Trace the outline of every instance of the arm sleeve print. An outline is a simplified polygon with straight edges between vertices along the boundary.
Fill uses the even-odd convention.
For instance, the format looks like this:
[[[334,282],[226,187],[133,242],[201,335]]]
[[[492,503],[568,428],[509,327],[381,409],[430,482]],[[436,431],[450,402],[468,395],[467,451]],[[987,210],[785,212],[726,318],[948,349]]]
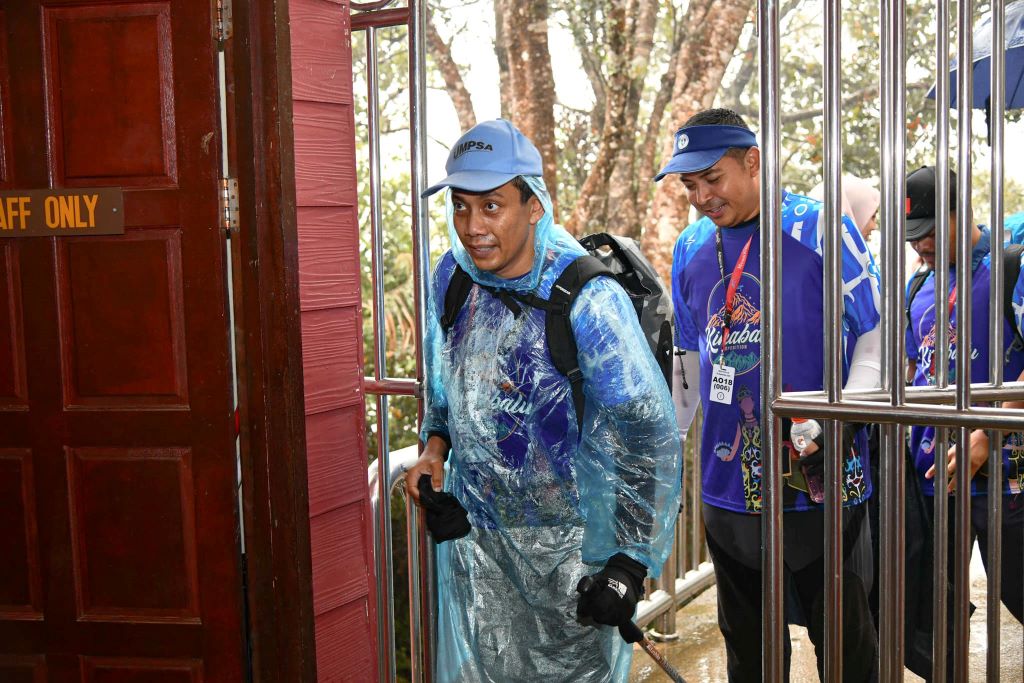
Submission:
[[[570,314],[579,350],[578,357],[584,378],[586,405],[579,449],[575,463],[580,502],[586,524],[583,545],[583,560],[600,564],[619,551],[646,565],[652,576],[657,576],[670,551],[675,521],[679,508],[681,451],[673,404],[666,382],[648,348],[631,302],[618,284],[607,278],[598,278],[585,285]]]
[[[699,347],[699,333],[688,308],[681,287],[682,276],[686,261],[686,251],[685,232],[676,242],[673,253],[671,280],[672,295],[675,327],[674,334],[674,343],[677,348],[696,351]]]
[[[880,306],[879,277],[876,265],[860,233],[850,219],[844,215],[843,220],[842,276],[843,280],[844,318],[852,335],[859,336],[875,328],[880,323]],[[822,212],[818,215],[821,221]]]

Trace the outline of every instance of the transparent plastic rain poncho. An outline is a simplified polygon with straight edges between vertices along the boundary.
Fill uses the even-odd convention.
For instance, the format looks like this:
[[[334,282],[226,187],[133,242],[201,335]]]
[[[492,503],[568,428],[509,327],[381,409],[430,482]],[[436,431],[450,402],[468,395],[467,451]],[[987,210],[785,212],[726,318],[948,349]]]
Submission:
[[[545,343],[545,314],[526,305],[518,318],[492,294],[474,285],[452,328],[445,335],[440,326],[444,297],[456,261],[477,282],[536,294],[547,299],[554,280],[584,249],[551,219],[551,203],[541,179],[527,178],[546,211],[536,227],[534,268],[527,275],[508,281],[476,269],[454,230],[450,191],[447,200],[447,218],[452,247],[435,268],[428,316],[427,409],[422,434],[439,433],[448,436],[452,445],[444,486],[467,508],[473,529],[468,536],[437,546],[439,621],[437,675],[440,682],[522,681],[567,682],[626,681],[632,650],[612,627],[582,626],[576,622],[576,584],[581,577],[600,570],[608,558],[619,551],[646,565],[650,576],[657,576],[670,550],[679,501],[681,451],[670,394],[639,327],[635,311],[625,292],[609,278],[600,277],[587,283],[571,311],[586,399],[581,438],[568,380],[553,367]]]

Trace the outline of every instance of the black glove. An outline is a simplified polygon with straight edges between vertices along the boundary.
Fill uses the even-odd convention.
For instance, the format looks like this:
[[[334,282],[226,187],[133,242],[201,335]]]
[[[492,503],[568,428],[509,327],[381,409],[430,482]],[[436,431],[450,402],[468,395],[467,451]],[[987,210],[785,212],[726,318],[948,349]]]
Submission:
[[[577,617],[582,624],[595,623],[613,626],[622,626],[631,622],[638,600],[644,595],[643,582],[648,572],[644,565],[621,553],[617,553],[609,559],[604,568],[595,574],[582,577],[575,588],[580,595],[577,604]]]
[[[468,520],[468,513],[451,493],[433,491],[431,477],[427,474],[422,474],[417,484],[420,495],[421,506],[426,510],[425,518],[428,528],[436,543],[463,537],[470,532],[471,526]]]

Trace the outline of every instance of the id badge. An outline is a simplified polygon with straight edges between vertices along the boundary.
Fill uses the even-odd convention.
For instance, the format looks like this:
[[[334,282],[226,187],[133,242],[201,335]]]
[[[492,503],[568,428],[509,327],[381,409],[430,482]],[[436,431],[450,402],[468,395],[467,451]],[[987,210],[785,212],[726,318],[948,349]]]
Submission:
[[[710,401],[729,405],[732,403],[732,399],[736,369],[732,367],[722,364],[714,364],[710,385]]]

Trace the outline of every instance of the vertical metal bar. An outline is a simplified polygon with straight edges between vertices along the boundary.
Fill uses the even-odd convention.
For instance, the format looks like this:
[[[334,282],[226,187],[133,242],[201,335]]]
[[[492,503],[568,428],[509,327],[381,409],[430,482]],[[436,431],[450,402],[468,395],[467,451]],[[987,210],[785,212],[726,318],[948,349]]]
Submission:
[[[378,659],[381,681],[395,681],[395,663],[392,540],[392,527],[389,480],[390,464],[388,430],[388,397],[378,394],[376,401],[377,414],[378,488],[379,500],[377,534],[374,545],[377,567]],[[377,47],[377,29],[371,27],[366,30],[369,145],[369,171],[370,175],[372,254],[375,379],[379,380],[386,376],[385,337],[383,283],[383,231],[381,201],[381,177]]]
[[[658,618],[656,629],[659,640],[668,641],[677,640],[679,636],[676,621],[677,614],[676,599],[676,584],[679,548],[674,546],[663,568],[657,583],[658,588],[666,592],[671,598],[671,607],[662,615]]]
[[[412,223],[414,303],[416,320],[415,339],[417,380],[420,387],[424,387],[426,375],[425,359],[426,311],[428,300],[430,256],[429,247],[429,214],[427,202],[420,197],[426,186],[427,171],[426,87],[426,55],[425,46],[427,6],[425,0],[409,0],[409,66]],[[409,544],[408,557],[410,592],[410,629],[413,681],[432,680],[434,656],[432,632],[435,612],[423,608],[433,603],[433,582],[429,580],[433,549],[427,541],[421,516],[417,514],[406,520],[410,528],[409,537],[417,542]],[[422,425],[424,406],[422,390],[417,401],[418,427]]]
[[[825,338],[823,380],[830,404],[842,400],[843,328],[841,321],[843,306],[841,256],[843,229],[841,207],[842,187],[842,157],[840,95],[842,86],[841,73],[841,0],[827,0],[824,4],[824,168],[824,192],[823,281]],[[825,636],[824,659],[824,680],[842,680],[843,602],[842,507],[842,422],[830,420],[825,423],[825,446],[827,450],[825,462],[826,500],[825,510],[824,623]]]
[[[956,410],[965,411],[970,407],[971,310],[972,209],[971,190],[972,183],[971,134],[972,102],[973,98],[972,47],[973,1],[960,0],[958,4],[957,69],[957,98],[958,168],[956,224],[956,285],[958,293],[956,308],[957,351],[955,360]],[[970,472],[968,467],[970,428],[960,428],[956,447],[957,469],[956,474],[954,604],[954,680],[966,680],[968,675],[969,597]],[[941,454],[937,454],[937,462],[941,463]]]
[[[905,215],[904,210],[905,184],[905,3],[901,0],[883,0],[881,17],[881,148],[882,202],[884,232],[882,241],[883,283],[882,291],[883,385],[889,392],[891,406],[901,406],[905,401],[904,368],[903,300]],[[881,458],[880,520],[881,524],[880,593],[884,597],[880,605],[880,680],[885,681],[902,680],[903,665],[904,521],[904,486],[903,427],[899,425],[884,425],[880,434]]]
[[[949,0],[937,0],[936,5],[936,197],[935,258],[937,266],[934,271],[936,336],[935,349],[936,386],[944,388],[949,385],[949,319],[947,303],[949,288],[950,235],[949,140],[949,32]],[[945,468],[938,467],[934,478],[933,515],[933,619],[932,680],[936,683],[944,683],[947,675],[946,654],[949,646],[946,629],[948,605],[946,588],[948,580],[948,518],[947,473]],[[949,447],[948,429],[939,427],[936,431],[935,445],[936,462],[941,462]]]
[[[761,224],[761,304],[762,344],[761,401],[764,490],[762,517],[762,545],[764,549],[762,561],[762,680],[773,683],[784,679],[783,659],[784,634],[782,487],[781,461],[777,456],[779,444],[779,423],[771,406],[781,391],[781,262],[781,215],[779,94],[780,90],[779,9],[777,0],[763,0],[758,5],[758,22],[760,33]]]
[[[690,508],[691,512],[689,537],[690,541],[690,563],[688,568],[697,569],[702,559],[704,536],[702,524],[701,469],[701,459],[703,416],[702,411],[698,411],[695,428],[696,428],[692,467],[693,473],[689,483],[690,487]]]
[[[989,113],[991,172],[991,207],[990,222],[991,236],[989,381],[1000,387],[1004,382],[1003,370],[1004,323],[1003,309],[1003,263],[1004,221],[1003,216],[1005,77],[1005,0],[993,0],[991,4],[992,50],[990,66],[990,102]],[[997,430],[989,430],[988,525],[988,547],[981,550],[988,553],[987,584],[987,640],[986,665],[987,681],[998,681],[1000,664],[1000,600],[1002,576],[1000,564],[1003,479],[1002,434]]]

